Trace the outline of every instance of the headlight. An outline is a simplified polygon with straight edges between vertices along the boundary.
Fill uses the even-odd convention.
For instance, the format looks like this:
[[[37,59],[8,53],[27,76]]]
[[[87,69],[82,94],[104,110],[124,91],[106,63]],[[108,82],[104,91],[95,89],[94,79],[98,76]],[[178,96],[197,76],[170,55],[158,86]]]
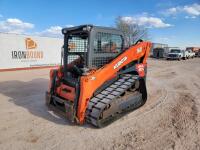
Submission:
[[[87,31],[90,32],[91,28],[91,26],[86,26],[88,27],[84,27],[83,30],[83,31]]]
[[[65,30],[64,28],[63,33],[66,34],[67,32],[66,28]]]

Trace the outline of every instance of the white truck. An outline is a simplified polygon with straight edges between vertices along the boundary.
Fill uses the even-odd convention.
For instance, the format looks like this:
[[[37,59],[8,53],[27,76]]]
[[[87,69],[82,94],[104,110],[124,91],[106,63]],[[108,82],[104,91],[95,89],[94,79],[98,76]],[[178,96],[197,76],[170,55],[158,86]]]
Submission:
[[[183,50],[183,58],[184,60],[189,59],[190,55],[188,50]]]
[[[191,50],[187,50],[188,52],[189,57],[187,58],[194,58],[195,57],[195,53]]]
[[[180,61],[183,57],[183,50],[177,48],[175,49],[171,49],[167,55],[167,58],[166,56],[167,60],[171,59],[172,60],[179,60]]]

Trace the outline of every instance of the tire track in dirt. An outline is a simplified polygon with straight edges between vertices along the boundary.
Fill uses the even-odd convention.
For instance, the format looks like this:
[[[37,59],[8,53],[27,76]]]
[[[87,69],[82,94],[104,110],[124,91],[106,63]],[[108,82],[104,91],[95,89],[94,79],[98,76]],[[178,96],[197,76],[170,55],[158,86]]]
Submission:
[[[123,117],[123,118],[120,119],[124,120],[125,118],[126,122],[126,123],[130,121],[139,119],[143,116],[152,112],[153,111],[166,100],[168,95],[168,91],[167,90],[163,88],[164,89],[161,89],[157,91],[156,92],[156,96],[148,100],[148,101],[152,101],[154,102],[150,102],[148,105],[147,103],[142,107],[137,110],[134,111],[138,111],[136,115],[135,113],[135,117],[131,118],[133,117],[130,118],[128,115]],[[115,127],[120,126],[125,123],[123,122],[118,123]]]
[[[112,149],[192,149],[200,149],[199,142],[200,144],[200,140],[192,137],[198,137],[199,135],[197,125],[198,127],[198,119],[197,121],[198,114],[198,110],[196,105],[195,99],[189,92],[188,86],[183,83],[173,83],[175,84],[171,87],[166,86],[161,88],[158,83],[158,91],[151,92],[150,98],[148,100],[149,102],[146,107],[141,108],[141,114],[133,118],[126,119],[127,123],[134,119],[138,120],[140,124],[145,120],[149,119],[148,117],[156,115],[160,113],[161,115],[158,117],[152,118],[152,125],[150,120],[146,124],[152,128],[145,129],[145,126],[140,125],[133,128],[132,127],[127,129],[121,133],[120,139],[116,138],[113,142]]]
[[[197,150],[200,149],[200,140],[194,138],[199,136],[197,127],[199,123],[197,119],[198,115],[198,109],[197,109],[194,97],[188,93],[178,93],[177,96],[176,103],[167,105],[168,104],[162,103],[164,107],[163,109],[166,114],[162,114],[160,118],[151,122],[155,124],[151,124],[150,120],[147,129],[143,128],[143,125],[137,126],[134,128],[130,128],[122,132],[120,139],[114,139],[112,149],[159,149],[157,150],[164,149],[193,149]],[[142,116],[144,120],[150,116]],[[156,110],[154,113],[159,113],[161,112]],[[170,95],[175,93],[170,92]],[[156,114],[151,113],[151,116]],[[144,121],[140,120],[142,122]]]
[[[185,149],[189,149],[188,145],[190,145],[190,149],[192,147],[195,149],[200,149],[200,143],[199,139],[193,139],[194,135],[199,135],[197,125],[198,127],[198,121],[197,119],[198,115],[198,111],[194,97],[189,93],[179,93],[179,99],[177,103],[171,110],[171,114],[172,118],[171,117],[172,123],[172,125],[176,134],[177,138],[180,138],[181,140],[181,144]]]

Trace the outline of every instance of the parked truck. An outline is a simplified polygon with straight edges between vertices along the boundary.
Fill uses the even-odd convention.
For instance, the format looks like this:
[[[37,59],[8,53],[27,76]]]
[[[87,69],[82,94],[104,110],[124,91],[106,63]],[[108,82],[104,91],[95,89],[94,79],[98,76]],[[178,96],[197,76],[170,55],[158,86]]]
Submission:
[[[191,50],[187,50],[188,52],[189,57],[187,58],[194,58],[195,56],[195,52],[194,52]]]
[[[187,50],[183,50],[183,58],[184,60],[189,59],[190,55],[189,51]]]
[[[183,50],[182,50],[178,48],[172,48],[174,49],[170,49],[169,53],[167,55],[167,60],[171,59],[172,60],[179,60],[180,61],[183,57]]]
[[[197,57],[200,57],[200,47],[187,47],[186,50],[190,50],[195,53],[196,58]]]

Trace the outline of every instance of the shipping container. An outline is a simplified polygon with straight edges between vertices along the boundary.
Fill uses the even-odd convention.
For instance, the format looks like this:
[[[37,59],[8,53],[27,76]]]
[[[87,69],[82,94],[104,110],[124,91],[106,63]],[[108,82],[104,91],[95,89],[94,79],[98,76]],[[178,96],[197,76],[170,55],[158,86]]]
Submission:
[[[156,58],[161,58],[165,57],[168,52],[168,48],[167,50],[168,45],[167,44],[157,43],[153,43],[152,46],[150,53],[150,56]]]

